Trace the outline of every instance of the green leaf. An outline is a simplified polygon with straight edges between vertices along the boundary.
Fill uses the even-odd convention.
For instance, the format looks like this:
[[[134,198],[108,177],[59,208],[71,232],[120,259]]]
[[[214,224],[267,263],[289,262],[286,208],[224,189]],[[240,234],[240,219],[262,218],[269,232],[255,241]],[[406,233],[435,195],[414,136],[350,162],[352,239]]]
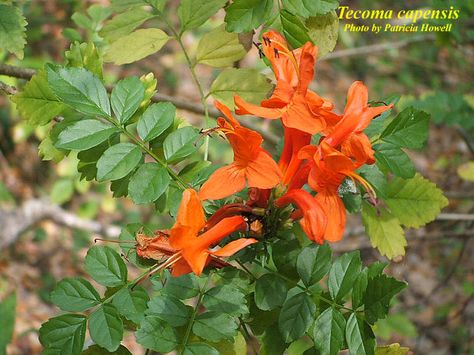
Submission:
[[[474,182],[474,161],[470,161],[470,162],[465,163],[458,166],[457,171],[458,175],[464,180],[467,181]]]
[[[112,304],[116,307],[120,314],[129,320],[137,324],[140,324],[144,317],[145,311],[147,308],[147,302],[149,301],[149,297],[145,289],[140,286],[138,286],[132,289],[128,288],[123,288],[114,295],[112,300]]]
[[[158,352],[165,353],[171,352],[178,344],[178,339],[174,329],[159,318],[155,316],[147,315],[141,323],[139,331],[138,329],[135,334],[137,342],[145,347]]]
[[[320,58],[333,50],[337,42],[339,31],[339,19],[336,13],[333,11],[327,14],[309,17],[305,22],[305,27],[307,28],[308,34],[314,45],[318,46],[318,57]]]
[[[148,107],[141,118],[139,119],[137,127],[137,131],[139,135],[143,141],[147,142],[159,136],[167,129],[173,124],[174,119],[176,115],[176,107],[172,103],[166,102],[154,104]]]
[[[417,338],[418,334],[417,329],[413,322],[409,319],[407,315],[400,313],[394,314],[389,314],[383,319],[378,320],[375,326],[375,331],[377,336],[385,340],[389,340],[394,336],[401,336],[411,338]]]
[[[86,280],[82,278],[67,278],[60,281],[52,292],[51,295],[51,301],[64,311],[72,311],[70,312],[84,311],[97,305],[100,303],[100,296],[93,286]]]
[[[401,347],[399,343],[395,343],[389,345],[377,347],[375,350],[375,355],[406,355],[410,349],[406,347]]]
[[[153,28],[147,29],[140,29],[133,32],[126,36],[122,37],[113,43],[108,47],[103,60],[119,65],[135,62],[157,52],[166,44],[170,37],[166,33],[159,29]]]
[[[322,245],[312,245],[303,249],[299,255],[297,261],[297,270],[304,284],[308,287],[315,284],[323,278],[328,272],[331,265],[332,251],[328,244]]]
[[[311,39],[308,34],[308,30],[298,17],[285,10],[280,10],[280,19],[284,35],[292,47],[297,48],[302,47],[307,41],[311,42]]]
[[[401,228],[400,223],[397,218],[392,215],[385,209],[379,209],[379,212],[372,206],[364,202],[362,208],[362,216],[364,227],[373,247],[378,249],[380,253],[390,259],[391,259],[397,256],[401,256],[405,254],[405,248],[407,244],[403,229]]]
[[[108,96],[105,88],[101,81],[89,71],[83,68],[64,68],[56,66],[47,65],[48,84],[59,100],[70,106],[76,110],[87,115],[96,116],[110,116],[110,105]]]
[[[95,119],[88,119],[77,121],[67,127],[59,133],[58,138],[55,145],[57,148],[71,150],[78,150],[80,151],[89,149],[98,145],[106,140],[114,133],[118,132],[117,127],[107,124]]]
[[[199,293],[199,286],[197,281],[197,277],[193,274],[187,274],[177,277],[169,277],[166,282],[165,286],[163,289],[164,293],[175,297],[182,300],[188,299],[197,296]]]
[[[430,115],[426,112],[417,110],[412,107],[408,107],[398,114],[382,132],[380,138],[384,141],[400,147],[404,147],[414,149],[418,149],[422,148],[428,136],[429,121]]]
[[[26,43],[26,28],[27,22],[23,15],[19,7],[11,5],[0,4],[0,48],[14,54],[21,60],[23,59],[24,55],[23,49]]]
[[[236,61],[244,57],[246,53],[245,49],[239,41],[239,36],[235,33],[230,33],[226,32],[223,25],[222,25],[207,33],[203,36],[199,42],[196,55],[196,59],[197,63],[206,64],[213,67],[222,67],[231,66]]]
[[[318,15],[323,15],[333,10],[336,10],[339,5],[339,0],[282,0],[284,8],[293,14],[306,18]]]
[[[272,88],[272,86],[266,77],[253,69],[245,69],[229,68],[224,70],[219,74],[211,85],[210,94],[217,100],[221,101],[232,109],[234,105],[233,95],[241,96],[245,100],[254,103],[258,103],[263,100]]]
[[[227,25],[226,29],[231,32],[249,32],[258,27],[269,19],[273,6],[273,1],[269,0],[234,0],[230,6],[226,8],[226,12],[225,21]]]
[[[217,342],[223,340],[232,340],[237,332],[238,325],[234,318],[228,314],[224,313],[210,312],[206,312],[197,316],[192,329],[194,334],[202,338],[213,342]]]
[[[365,268],[359,274],[355,281],[353,285],[352,294],[352,308],[355,309],[362,305],[364,296],[367,288],[368,282],[368,270],[369,269]]]
[[[97,146],[87,150],[81,151],[77,154],[77,158],[79,159],[78,170],[81,174],[81,178],[84,178],[89,181],[96,178],[97,170],[97,162],[102,155],[110,146],[119,142],[119,135],[117,134],[112,136],[109,140],[104,142]]]
[[[435,184],[421,176],[420,174],[416,174],[413,178],[405,180],[400,178],[396,178],[389,183],[386,191],[386,195],[384,200],[393,215],[397,217],[400,223],[408,227],[417,228],[434,220],[441,210],[449,204],[449,202],[440,190]]]
[[[56,204],[63,204],[71,199],[74,193],[74,181],[69,178],[66,178],[55,181],[51,190],[50,197],[51,195],[51,201]]]
[[[294,239],[288,240],[280,239],[275,242],[272,246],[272,258],[277,268],[278,272],[294,280],[298,280],[299,279],[296,268],[297,260],[299,254],[301,249],[298,240]]]
[[[21,116],[32,126],[36,126],[48,124],[51,120],[63,112],[66,107],[63,103],[61,103],[49,87],[45,70],[40,69],[23,88],[23,90],[12,97],[12,101],[16,104]]]
[[[153,14],[143,8],[137,7],[123,13],[115,16],[109,21],[105,25],[99,33],[99,35],[106,39],[107,41],[112,42],[117,40],[124,36],[128,35],[130,33],[136,28],[146,21],[154,17]],[[142,6],[144,3],[142,1]]]
[[[65,57],[67,60],[67,67],[77,67],[87,69],[99,78],[102,79],[103,76],[103,72],[102,68],[103,64],[102,57],[99,53],[93,42],[86,43],[72,43],[69,50],[65,52]]]
[[[262,310],[271,310],[276,308],[282,306],[286,298],[288,289],[285,281],[280,277],[276,275],[272,274],[265,274],[256,280],[255,287],[255,293],[254,295],[256,306]]]
[[[367,289],[364,296],[364,304],[365,318],[368,323],[373,324],[379,319],[383,318],[388,314],[390,302],[393,297],[404,289],[408,285],[405,283],[384,275],[380,275],[368,280]]]
[[[373,333],[369,325],[361,319],[357,317],[355,313],[352,313],[347,321],[346,328],[346,340],[348,347],[350,355],[375,355],[375,338]]]
[[[153,298],[152,298],[148,305],[147,315],[151,315],[156,316],[172,326],[173,327],[177,327],[182,326],[188,323],[191,314],[190,307],[185,305],[178,299],[172,296],[166,295],[159,295]]]
[[[6,355],[6,348],[12,339],[13,335],[16,313],[16,307],[17,301],[15,292],[4,298],[0,303],[0,326],[2,330],[0,333],[0,354]]]
[[[133,115],[136,112],[145,96],[145,87],[138,77],[130,76],[118,82],[114,88],[111,95],[111,103],[113,112],[121,124],[125,124]]]
[[[286,343],[283,340],[277,323],[276,323],[268,327],[267,327],[260,341],[261,345],[261,355],[285,354],[283,353],[287,347]]]
[[[116,307],[109,303],[105,303],[92,313],[89,317],[89,330],[91,338],[95,343],[111,352],[117,350],[123,337],[123,324],[118,311]]]
[[[220,352],[213,347],[208,344],[204,343],[197,342],[195,343],[187,344],[185,348],[184,347],[183,355],[217,355],[221,354]]]
[[[170,176],[165,168],[156,163],[147,163],[140,166],[140,167],[131,178],[128,189],[130,196],[136,204],[150,203],[157,200],[168,188],[171,180]]]
[[[299,293],[286,300],[281,310],[278,322],[280,331],[285,342],[289,343],[299,338],[307,331],[314,320],[314,316],[316,312],[316,306],[311,297],[304,293]]]
[[[202,301],[204,306],[209,310],[228,314],[238,316],[248,313],[248,308],[246,304],[245,294],[243,293],[237,288],[231,285],[220,285],[222,286],[213,287],[205,293]]]
[[[132,172],[142,159],[142,153],[139,147],[131,143],[119,143],[107,149],[97,162],[97,181],[112,180],[117,180],[122,178]]]
[[[110,247],[104,246],[95,246],[90,248],[86,256],[84,265],[86,271],[95,281],[104,286],[111,287],[120,286],[125,284],[127,280],[127,269],[125,264],[118,253]]]
[[[173,163],[178,162],[191,154],[197,150],[193,143],[199,135],[197,131],[191,126],[187,126],[179,129],[173,132],[167,136],[163,143],[164,155],[168,163]]]
[[[44,347],[49,350],[54,350],[58,351],[58,354],[67,354],[76,355],[81,354],[83,347],[85,338],[87,318],[83,315],[71,314],[67,314],[49,319],[47,322],[43,323],[39,331],[39,340]]]
[[[177,11],[181,24],[181,28],[180,32],[182,33],[190,29],[198,27],[203,24],[206,20],[212,16],[221,8],[226,4],[226,0],[181,0]]]
[[[92,345],[82,352],[82,355],[103,355],[112,354],[103,348],[97,345]],[[121,344],[117,350],[112,353],[115,355],[132,355],[132,354],[127,348],[122,345]]]
[[[344,338],[346,325],[346,321],[344,317],[337,309],[330,307],[320,314],[315,323],[314,330],[314,335],[313,337],[315,345],[318,348],[322,355],[338,355],[344,344]]]
[[[400,177],[405,178],[410,178],[414,176],[416,172],[415,168],[409,157],[398,147],[390,143],[383,143],[375,146],[375,156],[377,163],[383,170],[387,170]]]
[[[355,251],[344,254],[335,260],[329,272],[328,283],[329,292],[333,300],[338,301],[342,300],[345,295],[349,293],[352,288],[353,284],[357,277],[362,265],[359,251]]]

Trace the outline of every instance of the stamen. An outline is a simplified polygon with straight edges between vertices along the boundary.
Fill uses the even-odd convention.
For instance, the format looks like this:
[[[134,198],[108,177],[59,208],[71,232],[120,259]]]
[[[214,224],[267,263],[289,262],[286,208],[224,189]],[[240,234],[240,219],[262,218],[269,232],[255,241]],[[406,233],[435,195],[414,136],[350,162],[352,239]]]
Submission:
[[[275,58],[279,58],[279,52],[277,48],[274,48],[274,54]]]
[[[365,188],[370,197],[372,201],[376,201],[377,196],[375,191],[373,187],[371,186],[369,182],[359,175],[355,173],[351,172],[352,173],[347,174],[354,182],[357,181]]]

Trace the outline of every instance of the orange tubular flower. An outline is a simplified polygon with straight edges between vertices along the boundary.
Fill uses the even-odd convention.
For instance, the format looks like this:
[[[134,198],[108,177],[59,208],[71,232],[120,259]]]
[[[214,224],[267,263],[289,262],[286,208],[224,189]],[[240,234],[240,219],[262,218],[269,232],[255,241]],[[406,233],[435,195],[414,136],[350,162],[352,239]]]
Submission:
[[[275,202],[276,207],[283,207],[291,203],[295,204],[299,208],[293,213],[292,217],[296,219],[300,218],[300,224],[303,230],[309,239],[319,244],[323,244],[326,225],[328,223],[327,218],[320,203],[310,194],[306,190],[296,189],[288,192],[277,200]]]
[[[166,263],[173,264],[173,275],[176,276],[192,271],[199,276],[202,272],[204,268],[211,260],[211,256],[226,257],[230,256],[249,245],[257,242],[257,240],[248,238],[242,238],[231,242],[216,251],[208,250],[233,232],[246,230],[246,221],[240,216],[236,216],[224,218],[199,236],[199,234],[206,224],[206,221],[200,199],[197,194],[193,189],[188,189],[184,191],[182,200],[178,211],[177,220],[170,232],[169,245],[177,251],[174,255],[170,257]]]
[[[232,146],[234,153],[234,162],[215,171],[203,185],[200,190],[199,195],[202,200],[211,199],[220,199],[231,195],[245,188],[246,184],[250,187],[254,187],[262,189],[270,189],[277,185],[281,180],[281,173],[277,165],[268,152],[264,150],[261,146],[263,139],[259,133],[244,127],[233,117],[229,109],[224,105],[216,101],[216,107],[225,114],[226,119],[220,117],[217,122],[220,131],[224,133]]]
[[[285,127],[294,128],[310,134],[315,134],[325,130],[328,124],[332,125],[337,122],[338,116],[331,112],[333,104],[307,89],[314,76],[314,69],[318,48],[308,42],[301,48],[291,51],[288,48],[286,41],[282,35],[274,31],[268,31],[263,36],[263,51],[265,55],[271,62],[277,82],[275,90],[270,98],[261,102],[261,106],[249,103],[237,96],[233,97],[237,107],[236,114],[252,114],[263,118],[274,119],[281,118]]]

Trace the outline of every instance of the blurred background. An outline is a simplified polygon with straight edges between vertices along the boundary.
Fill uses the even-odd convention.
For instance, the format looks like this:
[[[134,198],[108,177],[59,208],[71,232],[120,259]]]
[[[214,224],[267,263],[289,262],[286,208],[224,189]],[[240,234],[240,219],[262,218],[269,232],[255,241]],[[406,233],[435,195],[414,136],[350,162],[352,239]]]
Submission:
[[[376,324],[376,333],[381,344],[397,342],[412,349],[415,354],[474,354],[474,178],[474,1],[342,1],[353,9],[385,9],[454,8],[462,10],[450,33],[360,33],[343,31],[346,20],[340,20],[338,41],[334,51],[319,60],[312,86],[319,94],[334,101],[339,113],[343,110],[347,89],[354,80],[363,80],[368,87],[371,101],[382,101],[398,95],[397,111],[412,103],[432,115],[428,144],[421,150],[408,152],[419,172],[443,189],[450,203],[436,221],[419,230],[407,230],[408,248],[405,257],[390,264],[388,271],[410,285],[398,298],[390,316]],[[28,126],[5,94],[0,96],[0,309],[12,309],[15,299],[6,296],[16,287],[16,310],[13,342],[8,347],[8,354],[36,354],[42,351],[36,333],[42,323],[59,312],[50,302],[49,295],[57,280],[70,276],[86,276],[82,267],[85,253],[96,236],[116,237],[124,224],[137,222],[158,224],[161,228],[169,226],[171,219],[160,215],[150,206],[136,206],[129,199],[114,199],[108,185],[80,181],[76,168],[77,159],[70,155],[58,163],[42,160],[38,152],[38,145],[46,130]],[[64,62],[63,54],[73,39],[91,40],[100,46],[99,30],[108,13],[96,11],[95,17],[86,11],[92,5],[109,5],[106,1],[52,0],[31,0],[22,5],[28,24],[24,61],[0,52],[0,63],[27,68],[40,68],[47,62]],[[158,79],[158,92],[192,103],[199,107],[199,96],[177,43],[170,41],[161,52],[130,65],[105,67],[105,78],[109,84],[126,75],[141,75],[152,71]],[[360,215],[352,215],[349,220],[347,236],[333,248],[340,252],[360,248],[365,262],[384,260],[371,246],[361,227]],[[225,12],[221,11],[202,28],[184,36],[185,44],[193,53],[201,34],[221,23]],[[226,162],[233,157],[221,139],[213,138],[210,147],[210,160]],[[246,57],[236,65],[242,67],[257,67],[269,73],[256,48],[252,48]],[[250,119],[269,135],[281,140],[281,126],[258,119]],[[198,74],[205,86],[209,85],[218,72],[210,68],[197,66]],[[182,109],[177,113],[191,123],[200,123],[201,115]],[[25,80],[0,75],[0,82],[20,88]],[[0,330],[11,326],[11,320],[4,316],[0,321]],[[124,343],[135,354],[133,336],[129,336]],[[167,5],[173,10],[180,1],[170,0]],[[149,23],[159,28],[158,19]],[[350,22],[364,24],[366,20],[354,20]],[[44,155],[48,147],[39,149]],[[176,16],[171,16],[171,21],[178,21]]]

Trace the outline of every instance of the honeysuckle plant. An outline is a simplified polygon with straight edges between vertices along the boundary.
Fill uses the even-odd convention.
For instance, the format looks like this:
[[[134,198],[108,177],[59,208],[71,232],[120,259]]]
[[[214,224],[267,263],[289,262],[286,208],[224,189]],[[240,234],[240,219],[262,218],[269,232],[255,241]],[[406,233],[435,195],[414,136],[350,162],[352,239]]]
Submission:
[[[439,188],[416,172],[404,149],[421,149],[427,139],[429,115],[412,107],[396,112],[396,99],[370,97],[366,86],[358,80],[349,87],[344,111],[311,90],[317,58],[335,47],[324,31],[313,31],[318,23],[337,34],[336,1],[315,1],[181,0],[177,8],[160,0],[113,1],[111,8],[91,7],[86,14],[75,14],[75,22],[87,31],[68,30],[67,35],[74,40],[63,64],[47,64],[12,98],[22,116],[33,126],[45,126],[48,131],[39,148],[44,159],[58,161],[67,155],[77,154],[77,170],[83,180],[109,183],[114,197],[125,197],[173,218],[174,223],[153,227],[137,224],[124,226],[118,245],[104,243],[90,247],[84,262],[85,271],[101,287],[100,291],[82,276],[59,280],[50,298],[64,313],[44,322],[38,334],[45,354],[84,354],[130,353],[122,343],[125,332],[135,332],[136,341],[150,352],[188,354],[282,354],[289,349],[302,354],[336,354],[347,348],[350,354],[405,354],[408,350],[397,344],[377,345],[373,325],[388,314],[392,299],[408,285],[384,273],[387,262],[364,265],[358,250],[334,256],[330,245],[345,238],[347,213],[360,213],[370,242],[388,260],[405,255],[406,241],[402,227],[419,227],[433,220],[447,202]],[[178,115],[174,103],[153,99],[160,78],[148,73],[124,78],[109,87],[104,84],[103,60],[120,65],[135,62],[157,51],[170,41],[177,41],[191,72],[203,106],[202,126],[195,128]],[[248,119],[244,114],[281,122],[282,152],[264,134],[248,127]],[[262,65],[268,65],[274,74],[268,77],[254,68],[230,68],[251,49],[242,42],[246,38],[260,50]],[[213,164],[209,148],[211,140],[226,140],[234,159],[223,166]],[[203,85],[194,68],[199,64],[221,69],[208,89]],[[184,45],[183,35],[198,28],[204,33],[192,50]],[[224,7],[224,24],[206,21]],[[211,118],[210,102],[222,113],[216,122]],[[135,279],[128,276],[129,267],[143,270]],[[86,337],[95,343],[84,350]]]

